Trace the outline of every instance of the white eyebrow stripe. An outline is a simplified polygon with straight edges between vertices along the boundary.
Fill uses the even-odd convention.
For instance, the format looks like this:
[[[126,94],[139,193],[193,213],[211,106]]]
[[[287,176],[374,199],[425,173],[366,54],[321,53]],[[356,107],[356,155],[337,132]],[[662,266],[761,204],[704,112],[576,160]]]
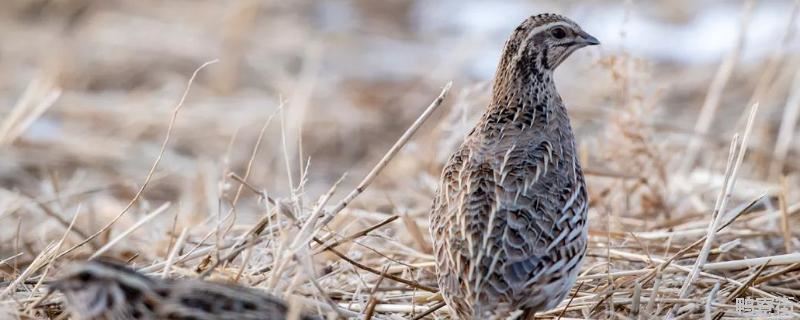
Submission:
[[[512,64],[519,60],[527,47],[525,44],[529,43],[529,42],[534,35],[544,30],[554,27],[558,26],[567,27],[572,27],[572,25],[565,21],[558,21],[549,23],[536,27],[529,31],[524,40],[520,43],[516,53],[511,60]]]

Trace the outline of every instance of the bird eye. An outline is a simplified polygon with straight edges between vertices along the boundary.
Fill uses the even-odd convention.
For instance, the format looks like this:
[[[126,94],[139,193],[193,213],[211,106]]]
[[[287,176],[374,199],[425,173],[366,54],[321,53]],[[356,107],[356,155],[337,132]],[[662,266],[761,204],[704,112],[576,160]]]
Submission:
[[[566,31],[565,29],[560,27],[556,27],[557,28],[553,28],[551,31],[552,36],[557,39],[563,39],[565,36],[566,38]]]
[[[93,279],[93,275],[91,273],[87,272],[83,271],[85,272],[80,272],[77,276],[78,280],[85,282],[89,281]]]

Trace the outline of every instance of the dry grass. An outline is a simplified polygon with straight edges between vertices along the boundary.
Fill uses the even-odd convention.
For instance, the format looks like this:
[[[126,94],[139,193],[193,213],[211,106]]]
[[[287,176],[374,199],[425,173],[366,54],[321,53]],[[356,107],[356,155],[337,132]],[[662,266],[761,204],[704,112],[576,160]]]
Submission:
[[[0,49],[0,251],[0,318],[45,319],[63,317],[59,294],[47,295],[47,283],[68,263],[100,255],[120,259],[155,277],[199,277],[257,287],[285,298],[291,306],[333,316],[380,319],[449,318],[435,285],[427,216],[441,165],[485,106],[489,88],[483,79],[473,78],[465,68],[476,56],[482,35],[463,35],[452,55],[436,60],[431,35],[419,36],[401,17],[409,14],[409,2],[354,1],[364,25],[343,31],[322,22],[320,3],[271,1],[193,2],[190,14],[184,2],[8,1],[0,16],[0,35],[9,42]],[[612,48],[578,54],[558,74],[558,82],[574,120],[590,190],[590,250],[571,298],[539,317],[569,319],[737,318],[735,297],[787,298],[800,318],[800,256],[794,226],[800,223],[800,182],[798,116],[798,57],[789,49],[796,10],[784,17],[791,27],[772,55],[754,62],[740,59],[745,41],[714,65],[686,65],[646,60]],[[396,70],[369,58],[386,38],[416,44],[407,54],[424,57]],[[186,88],[193,69],[216,57],[220,62],[200,70],[190,88]],[[743,14],[742,31],[750,27],[748,14]]]

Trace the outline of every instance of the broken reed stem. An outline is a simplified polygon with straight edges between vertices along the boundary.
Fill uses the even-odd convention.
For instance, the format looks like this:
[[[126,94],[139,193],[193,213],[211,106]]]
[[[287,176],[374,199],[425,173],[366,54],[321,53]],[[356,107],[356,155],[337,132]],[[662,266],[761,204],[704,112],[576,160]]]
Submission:
[[[178,103],[173,110],[168,126],[166,134],[161,146],[158,154],[143,183],[134,196],[122,210],[121,212],[94,234],[59,255],[59,258],[73,251],[91,241],[108,230],[126,213],[136,204],[147,187],[160,163],[166,150],[168,144],[178,115],[183,106],[192,85],[199,72],[208,66],[219,61],[215,59],[203,64],[196,69],[194,71],[188,82],[186,87]]]
[[[423,112],[404,133],[369,173],[365,177],[354,190],[353,190],[333,208],[321,222],[321,225],[326,225],[342,210],[368,187],[379,173],[383,170],[388,163],[409,140],[420,127],[442,103],[447,95],[452,86],[452,82],[448,82],[439,95]]]
[[[680,291],[679,298],[686,298],[694,282],[707,259],[716,233],[717,227],[721,219],[721,213],[724,212],[731,194],[735,185],[739,170],[748,147],[748,143],[754,120],[757,113],[759,104],[757,103],[752,106],[749,116],[747,124],[738,148],[736,148],[736,138],[733,139],[731,146],[731,156],[728,161],[728,169],[725,174],[725,181],[718,197],[716,207],[710,221],[708,231],[705,242],[687,280],[682,287]],[[734,153],[736,160],[732,167],[730,166],[733,159]]]

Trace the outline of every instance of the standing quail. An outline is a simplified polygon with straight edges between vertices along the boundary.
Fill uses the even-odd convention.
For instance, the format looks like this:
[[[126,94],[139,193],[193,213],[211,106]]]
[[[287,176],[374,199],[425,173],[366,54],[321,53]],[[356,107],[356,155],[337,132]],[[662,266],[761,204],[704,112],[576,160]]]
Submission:
[[[485,113],[444,167],[430,218],[439,287],[446,303],[460,319],[502,319],[519,310],[523,319],[531,319],[536,312],[554,308],[564,299],[575,282],[587,245],[587,192],[568,115],[554,84],[553,72],[571,53],[585,46],[599,44],[598,40],[584,31],[573,21],[557,14],[540,14],[528,18],[517,27],[507,41],[494,79],[492,99]]]
[[[276,298],[254,289],[199,280],[179,279],[172,280],[151,278],[121,265],[105,261],[91,261],[73,267],[67,274],[52,284],[52,288],[60,291],[64,294],[69,311],[73,319],[90,320],[130,320],[134,319],[149,320],[167,319],[172,320],[220,320],[224,319],[275,320],[287,319],[288,306]],[[316,319],[309,317],[301,317],[300,319]]]

